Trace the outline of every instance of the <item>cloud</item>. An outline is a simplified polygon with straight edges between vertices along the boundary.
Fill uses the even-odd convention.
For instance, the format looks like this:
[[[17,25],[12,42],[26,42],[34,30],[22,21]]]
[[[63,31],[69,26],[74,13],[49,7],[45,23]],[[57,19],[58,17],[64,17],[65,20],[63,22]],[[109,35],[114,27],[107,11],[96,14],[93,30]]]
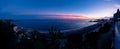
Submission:
[[[67,15],[59,15],[63,17],[61,18],[68,19],[91,19],[85,16],[80,15],[76,15],[72,14],[73,15],[69,14],[65,14]]]
[[[116,4],[115,6],[116,8],[120,8],[120,4]]]
[[[114,1],[112,0],[103,0],[106,1]]]

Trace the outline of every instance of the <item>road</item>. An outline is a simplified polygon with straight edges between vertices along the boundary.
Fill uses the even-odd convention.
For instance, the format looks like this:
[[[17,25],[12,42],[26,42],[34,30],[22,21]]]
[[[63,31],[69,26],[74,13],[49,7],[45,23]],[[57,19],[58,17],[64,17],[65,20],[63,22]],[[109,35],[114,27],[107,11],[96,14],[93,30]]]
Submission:
[[[77,34],[81,34],[82,35],[86,33],[86,32],[90,32],[96,29],[97,28],[98,28],[102,25],[98,24],[95,24],[87,27],[76,29],[67,31],[61,32],[65,34],[62,36],[68,37],[66,36]]]
[[[120,49],[120,22],[116,22],[115,27],[115,49]]]

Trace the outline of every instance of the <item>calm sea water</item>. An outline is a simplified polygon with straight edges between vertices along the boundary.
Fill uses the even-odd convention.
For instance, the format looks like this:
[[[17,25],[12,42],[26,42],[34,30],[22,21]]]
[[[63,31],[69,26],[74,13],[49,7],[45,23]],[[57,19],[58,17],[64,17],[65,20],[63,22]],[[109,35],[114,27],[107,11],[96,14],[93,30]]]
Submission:
[[[13,23],[16,24],[18,26],[26,28],[30,28],[36,30],[44,31],[48,31],[48,29],[52,26],[54,26],[63,31],[64,30],[68,30],[80,28],[86,27],[97,23],[93,22],[88,22],[88,20],[76,20],[62,19],[57,19],[53,20],[49,19],[51,20],[47,19],[42,20],[44,19],[40,20],[41,19],[35,19],[33,20],[20,20]]]

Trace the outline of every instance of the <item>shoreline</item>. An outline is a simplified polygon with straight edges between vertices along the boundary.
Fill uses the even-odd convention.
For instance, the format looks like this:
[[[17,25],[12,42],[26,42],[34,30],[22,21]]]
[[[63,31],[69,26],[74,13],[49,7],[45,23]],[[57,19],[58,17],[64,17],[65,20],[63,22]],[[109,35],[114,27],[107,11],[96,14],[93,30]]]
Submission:
[[[15,32],[17,32],[16,29],[21,29],[21,31],[24,30],[37,31],[41,33],[48,33],[50,31],[47,31],[35,30],[31,28],[26,28],[19,26],[15,25],[17,26],[13,26],[15,27],[13,28]],[[62,34],[64,32],[68,32],[78,30],[82,30],[83,28],[83,30],[88,27],[98,24],[97,22],[96,24],[94,24],[87,26],[79,28],[66,30],[61,30]]]

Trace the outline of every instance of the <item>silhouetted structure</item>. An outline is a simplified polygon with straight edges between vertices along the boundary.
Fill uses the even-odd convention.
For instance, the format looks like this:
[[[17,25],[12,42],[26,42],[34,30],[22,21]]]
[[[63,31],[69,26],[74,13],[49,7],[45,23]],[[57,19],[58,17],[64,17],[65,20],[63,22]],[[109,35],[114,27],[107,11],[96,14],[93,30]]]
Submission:
[[[118,8],[117,11],[114,15],[114,21],[120,20],[120,10]]]

